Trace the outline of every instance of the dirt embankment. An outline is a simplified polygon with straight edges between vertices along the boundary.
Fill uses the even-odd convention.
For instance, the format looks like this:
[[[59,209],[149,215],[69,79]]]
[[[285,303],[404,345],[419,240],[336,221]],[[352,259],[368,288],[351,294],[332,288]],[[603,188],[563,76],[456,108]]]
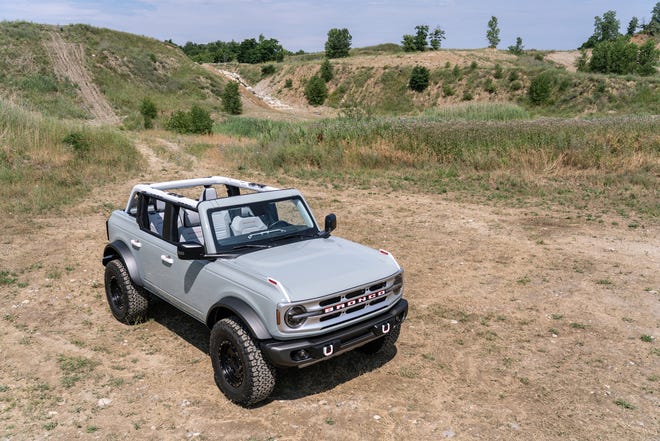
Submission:
[[[74,84],[78,86],[79,93],[84,105],[94,118],[94,123],[101,124],[115,124],[119,122],[119,119],[106,99],[98,87],[94,82],[85,66],[85,55],[83,45],[74,43],[65,42],[61,35],[56,32],[50,32],[51,40],[45,43],[49,54],[51,58],[56,75],[61,78],[66,78]]]

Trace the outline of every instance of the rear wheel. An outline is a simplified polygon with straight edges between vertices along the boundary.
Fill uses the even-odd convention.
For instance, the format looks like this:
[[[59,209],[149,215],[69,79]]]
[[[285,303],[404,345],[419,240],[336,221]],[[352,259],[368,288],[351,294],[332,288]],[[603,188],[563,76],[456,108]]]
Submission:
[[[140,288],[133,283],[127,270],[123,262],[119,258],[108,262],[105,268],[105,288],[107,300],[113,315],[116,319],[124,323],[130,324],[134,324],[144,319],[148,308],[148,300],[143,294]]]
[[[264,357],[254,340],[241,322],[235,317],[230,317],[217,322],[212,329],[210,339],[210,355],[214,371],[215,382],[223,393],[232,401],[243,406],[249,406],[264,400],[271,394],[276,382],[276,372],[274,368]]]

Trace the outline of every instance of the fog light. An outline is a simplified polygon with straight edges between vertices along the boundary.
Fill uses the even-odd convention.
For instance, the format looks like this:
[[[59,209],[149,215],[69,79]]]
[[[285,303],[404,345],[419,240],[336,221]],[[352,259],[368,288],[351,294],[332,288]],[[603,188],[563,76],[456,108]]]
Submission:
[[[292,353],[291,358],[295,361],[302,361],[311,358],[310,354],[306,351],[306,350],[302,349]]]

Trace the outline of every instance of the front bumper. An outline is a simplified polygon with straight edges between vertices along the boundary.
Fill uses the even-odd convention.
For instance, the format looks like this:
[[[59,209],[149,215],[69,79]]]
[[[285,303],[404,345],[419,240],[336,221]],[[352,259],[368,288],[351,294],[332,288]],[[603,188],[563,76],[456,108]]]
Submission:
[[[408,303],[405,299],[401,299],[388,311],[374,318],[320,337],[287,341],[274,341],[261,343],[261,348],[263,352],[275,366],[286,367],[304,367],[349,351],[381,337],[386,333],[391,332],[405,320],[408,310]]]

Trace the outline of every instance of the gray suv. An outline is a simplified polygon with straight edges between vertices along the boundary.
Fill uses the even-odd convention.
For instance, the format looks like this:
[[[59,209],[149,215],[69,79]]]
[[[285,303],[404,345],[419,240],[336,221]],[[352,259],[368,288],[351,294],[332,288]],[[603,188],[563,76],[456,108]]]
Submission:
[[[300,192],[216,176],[205,178],[135,185],[124,210],[114,210],[107,222],[108,243],[103,254],[106,296],[112,313],[117,320],[130,324],[143,320],[147,312],[149,296],[157,296],[210,328],[210,355],[217,385],[229,399],[248,407],[267,398],[275,387],[276,367],[304,367],[356,348],[371,354],[395,343],[408,310],[407,300],[403,299],[403,271],[389,251],[374,249],[331,235],[336,226],[334,214],[326,216],[323,228],[319,227]]]

